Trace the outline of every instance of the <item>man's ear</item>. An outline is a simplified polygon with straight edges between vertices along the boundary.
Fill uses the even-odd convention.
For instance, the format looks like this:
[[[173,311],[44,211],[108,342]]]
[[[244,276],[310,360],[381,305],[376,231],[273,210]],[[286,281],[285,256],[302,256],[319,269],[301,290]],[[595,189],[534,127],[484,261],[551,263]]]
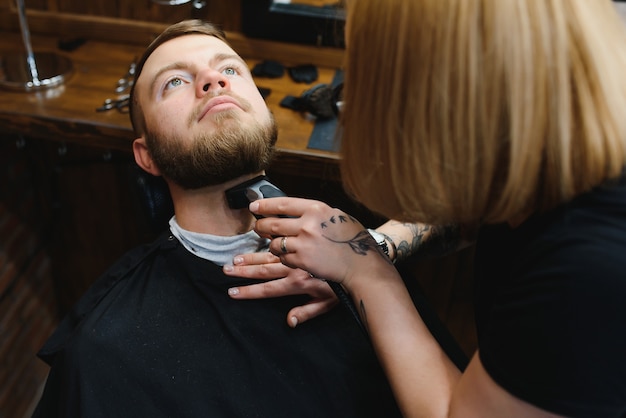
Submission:
[[[145,171],[151,174],[156,176],[160,176],[161,174],[159,170],[155,164],[149,152],[145,142],[145,138],[143,136],[138,138],[133,141],[133,151],[136,163]]]

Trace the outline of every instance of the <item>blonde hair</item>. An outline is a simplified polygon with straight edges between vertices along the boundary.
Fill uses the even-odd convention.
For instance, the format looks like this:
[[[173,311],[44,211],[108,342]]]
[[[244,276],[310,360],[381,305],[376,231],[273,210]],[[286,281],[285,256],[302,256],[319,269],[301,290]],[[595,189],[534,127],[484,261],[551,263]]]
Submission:
[[[347,2],[347,42],[341,167],[346,188],[369,208],[390,218],[433,223],[491,223],[508,221],[533,212],[547,210],[611,178],[619,176],[626,161],[626,38],[623,24],[609,0],[360,0]]]

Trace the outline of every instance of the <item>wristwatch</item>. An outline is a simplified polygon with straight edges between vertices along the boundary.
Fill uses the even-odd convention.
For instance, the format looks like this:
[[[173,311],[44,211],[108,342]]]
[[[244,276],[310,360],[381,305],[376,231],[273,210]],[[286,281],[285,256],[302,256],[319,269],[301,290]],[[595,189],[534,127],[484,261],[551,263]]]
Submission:
[[[389,248],[386,240],[385,235],[382,234],[372,229],[367,229],[368,233],[373,237],[377,244],[383,252],[389,259],[390,257]]]

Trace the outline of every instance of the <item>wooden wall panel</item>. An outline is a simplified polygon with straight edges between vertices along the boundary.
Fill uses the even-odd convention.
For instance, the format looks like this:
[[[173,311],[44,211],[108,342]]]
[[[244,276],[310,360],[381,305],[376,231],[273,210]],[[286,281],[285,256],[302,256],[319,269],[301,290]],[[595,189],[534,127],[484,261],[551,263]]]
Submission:
[[[27,9],[33,9],[44,10],[57,11],[57,5],[56,0],[25,0],[25,5]],[[6,3],[8,4],[15,5],[17,0],[7,0]]]
[[[51,269],[51,259],[46,247],[47,205],[43,199],[46,193],[37,181],[36,169],[32,166],[27,152],[19,139],[0,136],[0,417],[25,417],[47,374],[48,367],[35,355],[56,326],[59,316]]]
[[[170,6],[157,4],[150,0],[25,0],[27,10],[32,11],[71,14],[104,18],[116,18],[141,22],[164,23],[173,23],[187,18],[196,17],[202,18],[218,24],[228,31],[239,31],[241,27],[240,19],[241,5],[241,0],[207,0],[205,7],[197,13],[193,9],[190,3],[177,6]],[[16,8],[15,0],[1,0],[0,11],[4,8],[14,13]]]

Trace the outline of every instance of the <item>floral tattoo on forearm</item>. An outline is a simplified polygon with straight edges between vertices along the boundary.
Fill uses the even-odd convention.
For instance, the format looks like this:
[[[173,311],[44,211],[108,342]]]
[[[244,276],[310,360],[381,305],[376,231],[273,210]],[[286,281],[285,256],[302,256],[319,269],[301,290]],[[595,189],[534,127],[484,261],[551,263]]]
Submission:
[[[353,237],[347,240],[338,240],[322,234],[323,237],[332,242],[340,244],[346,244],[351,248],[353,252],[359,255],[367,255],[370,250],[374,250],[385,257],[383,258],[387,260],[389,259],[372,237],[367,230],[361,230]],[[349,222],[354,223],[359,223],[356,219],[348,215],[339,215],[331,217],[327,222],[322,222],[320,226],[322,230],[329,228],[329,224],[340,224]]]
[[[411,231],[412,241],[403,240],[396,244],[397,251],[396,260],[403,260],[414,254],[424,258],[442,256],[450,253],[459,248],[461,241],[461,228],[457,225],[448,225],[438,226],[409,223],[396,223],[407,228]],[[427,239],[424,238],[429,235]]]

